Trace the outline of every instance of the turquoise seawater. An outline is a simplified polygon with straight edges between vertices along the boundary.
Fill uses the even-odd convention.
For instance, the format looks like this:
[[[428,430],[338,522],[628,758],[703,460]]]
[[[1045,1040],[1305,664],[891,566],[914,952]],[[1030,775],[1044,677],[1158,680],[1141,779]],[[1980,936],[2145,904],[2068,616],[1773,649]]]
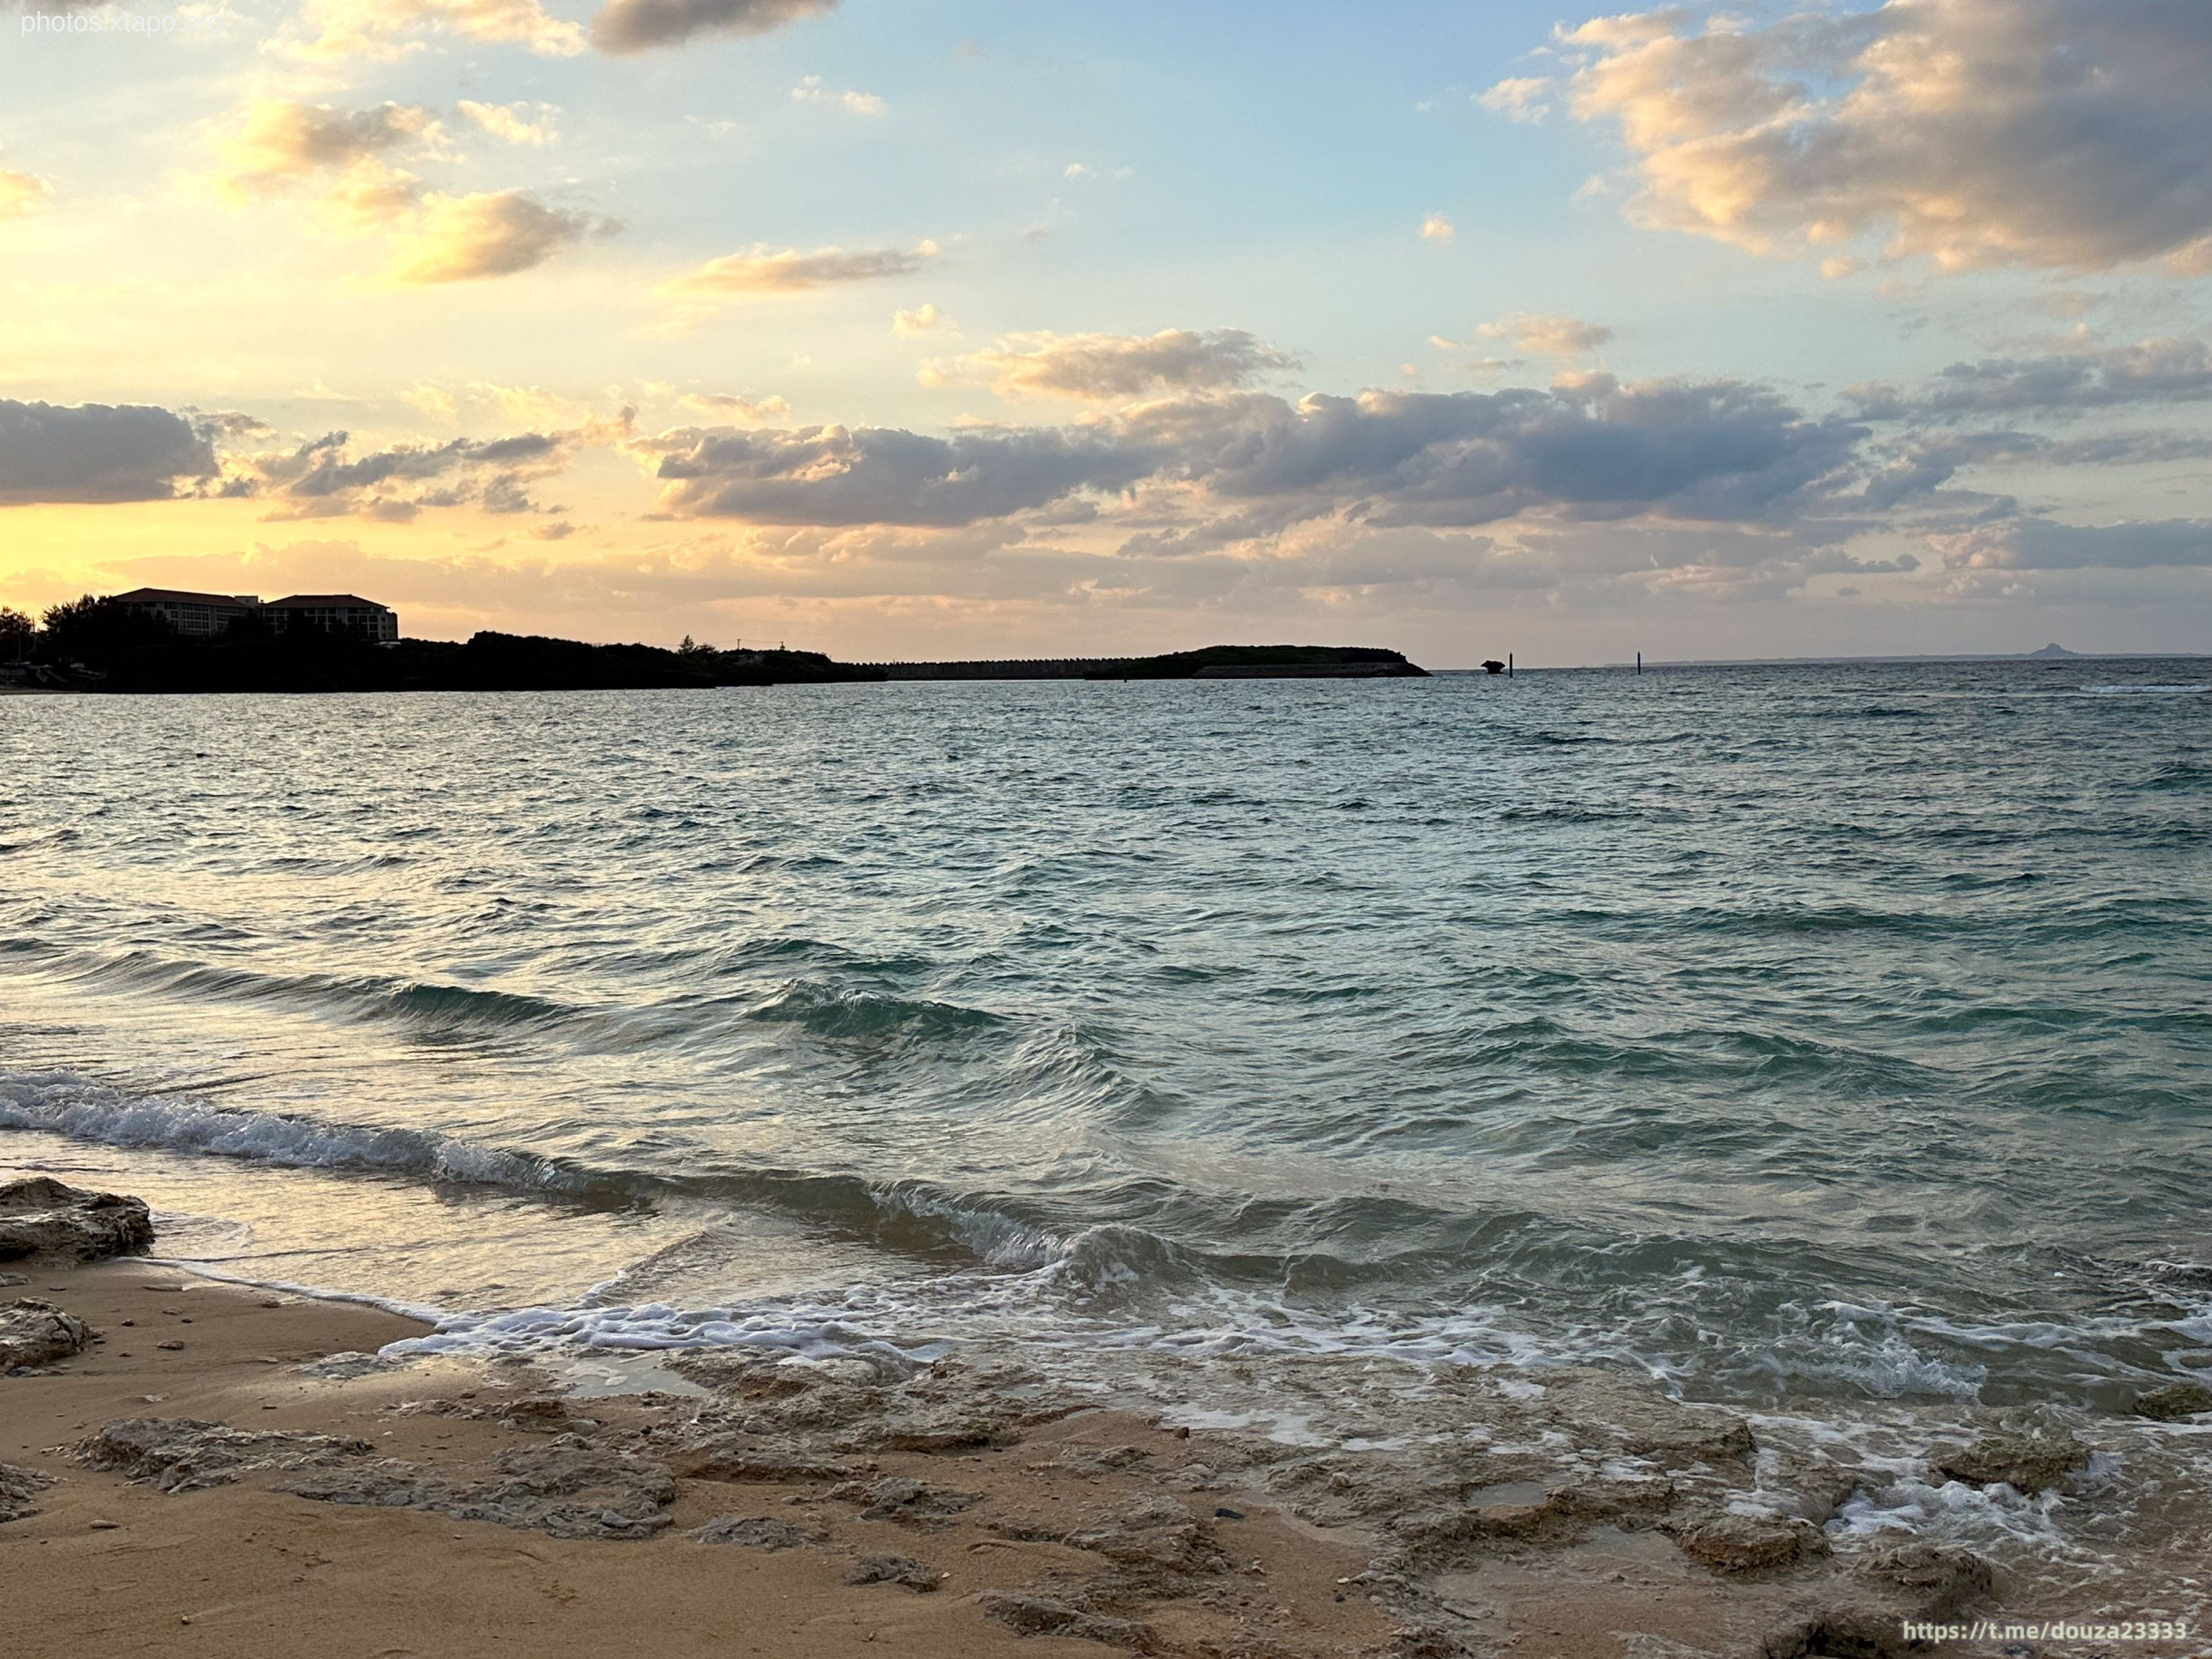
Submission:
[[[1816,1414],[1875,1401],[2054,1401],[2100,1412],[2212,1361],[2212,661],[2069,661],[1534,673],[1382,683],[896,684],[693,693],[0,701],[0,1162],[149,1194],[170,1249],[225,1272],[443,1309],[459,1344],[1002,1342],[1080,1368],[1118,1354],[1234,1357],[1246,1381],[1329,1354],[1480,1364],[1605,1358],[1644,1366],[1689,1396]]]

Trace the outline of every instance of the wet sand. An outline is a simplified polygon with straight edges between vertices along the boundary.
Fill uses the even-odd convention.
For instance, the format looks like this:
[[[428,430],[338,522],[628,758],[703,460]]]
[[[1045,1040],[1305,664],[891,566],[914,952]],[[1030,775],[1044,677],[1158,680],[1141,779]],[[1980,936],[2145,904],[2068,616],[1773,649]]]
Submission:
[[[0,1377],[0,1460],[52,1476],[32,1516],[0,1526],[1,1645],[10,1652],[204,1655],[226,1659],[315,1654],[341,1659],[410,1655],[779,1655],[1057,1656],[1117,1651],[1098,1641],[1021,1633],[978,1607],[977,1595],[1096,1571],[1095,1555],[994,1530],[1011,1509],[1073,1527],[1158,1488],[1149,1474],[1077,1474],[1085,1448],[1143,1443],[1155,1472],[1187,1460],[1189,1443],[1112,1413],[1089,1413],[1042,1426],[1015,1447],[945,1455],[884,1453],[861,1477],[874,1481],[912,1472],[979,1499],[944,1518],[861,1520],[854,1503],[824,1499],[823,1483],[682,1479],[671,1527],[647,1542],[573,1539],[410,1510],[343,1506],[276,1492],[271,1473],[173,1495],[81,1465],[64,1449],[112,1419],[154,1417],[362,1437],[382,1455],[461,1471],[558,1437],[475,1413],[546,1395],[524,1367],[441,1364],[347,1380],[301,1376],[300,1363],[421,1334],[421,1327],[385,1313],[188,1280],[138,1261],[30,1271],[31,1283],[3,1293],[50,1300],[89,1322],[105,1340],[43,1375]],[[1208,1498],[1185,1503],[1234,1553],[1224,1595],[1149,1611],[1179,1650],[1323,1656],[1379,1651],[1395,1627],[1382,1610],[1336,1584],[1364,1565],[1354,1546],[1317,1538],[1274,1513],[1219,1521]],[[693,1541],[681,1532],[731,1512],[796,1521],[820,1540],[774,1551]],[[634,1436],[655,1418],[654,1401],[574,1401],[591,1437]],[[846,1584],[863,1555],[896,1554],[944,1575],[927,1594],[894,1583]]]
[[[1564,1374],[1542,1387],[1466,1378],[1451,1407],[1491,1440],[1411,1475],[1391,1460],[1206,1431],[1073,1401],[1011,1368],[952,1360],[908,1376],[730,1349],[669,1357],[652,1392],[586,1399],[515,1360],[377,1361],[374,1351],[424,1328],[376,1310],[197,1280],[142,1260],[63,1270],[35,1267],[0,1297],[51,1301],[100,1334],[82,1354],[0,1377],[0,1463],[48,1479],[0,1528],[0,1652],[390,1659],[393,1656],[863,1656],[892,1650],[939,1659],[1138,1653],[1204,1659],[1437,1659],[1494,1654],[1521,1659],[1790,1659],[1823,1653],[1999,1653],[2002,1644],[1905,1644],[1898,1619],[1985,1610],[2019,1590],[1970,1556],[1901,1557],[1870,1574],[1877,1552],[1832,1553],[1814,1516],[1732,1522],[1724,1496],[1759,1455],[1740,1419],[1677,1405],[1612,1375]],[[2036,1656],[2106,1652],[2078,1644],[2029,1645]],[[2199,1644],[2148,1643],[2129,1653],[2197,1652]]]

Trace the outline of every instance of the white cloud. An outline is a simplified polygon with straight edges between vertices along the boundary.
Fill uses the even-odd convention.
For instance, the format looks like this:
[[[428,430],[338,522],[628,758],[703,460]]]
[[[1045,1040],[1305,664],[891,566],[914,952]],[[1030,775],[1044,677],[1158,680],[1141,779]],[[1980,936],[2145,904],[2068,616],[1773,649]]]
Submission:
[[[590,215],[550,207],[526,192],[511,191],[459,196],[431,195],[423,199],[421,214],[396,240],[387,276],[402,285],[435,284],[509,275],[532,269],[588,236],[610,231],[615,227]]]
[[[1449,244],[1455,239],[1455,227],[1452,220],[1443,214],[1432,212],[1425,216],[1421,223],[1419,234],[1423,240],[1439,244]]]
[[[1546,100],[1554,87],[1552,81],[1544,77],[1512,77],[1501,80],[1474,98],[1475,101],[1486,109],[1516,121],[1529,124],[1541,123],[1552,108]]]
[[[1543,356],[1566,356],[1593,351],[1614,338],[1613,328],[1559,313],[1518,313],[1480,326],[1476,332],[1486,338],[1505,340],[1516,350]]]
[[[52,195],[51,186],[44,180],[25,172],[0,168],[0,222],[23,216],[46,202]]]
[[[668,328],[678,331],[729,304],[750,297],[785,295],[914,273],[939,255],[936,243],[927,240],[913,247],[848,251],[831,246],[808,253],[757,246],[744,252],[723,256],[661,285],[656,293],[673,305]]]
[[[502,105],[460,100],[458,110],[484,131],[509,143],[538,147],[552,144],[557,139],[552,119],[559,112],[554,106],[541,103]]]
[[[584,33],[574,23],[550,16],[539,0],[306,0],[296,24],[278,48],[294,57],[313,61],[360,56],[389,62],[422,51],[422,42],[410,36],[422,27],[447,32],[480,41],[520,45],[544,55],[572,55],[584,51]]]
[[[681,405],[694,411],[721,420],[748,425],[762,425],[789,419],[791,411],[788,403],[781,396],[772,394],[757,398],[736,394],[717,393],[684,393],[678,400]]]
[[[1562,48],[1576,58],[1571,106],[1578,119],[1614,121],[1642,173],[1632,213],[1644,223],[1711,237],[1755,252],[1785,255],[1866,240],[1887,258],[1924,257],[1943,271],[2006,264],[2094,270],[2165,259],[2175,270],[2212,270],[2212,9],[2162,0],[1893,0],[1869,12],[1802,11],[1763,27],[1719,15],[1698,30],[1680,10],[1603,18],[1563,33]]]
[[[917,307],[896,310],[893,319],[893,333],[901,336],[911,336],[938,331],[949,328],[949,321],[934,303],[926,303]]]
[[[790,96],[795,101],[812,103],[831,101],[838,103],[853,113],[872,117],[884,115],[888,107],[884,100],[877,95],[853,89],[837,91],[826,87],[819,75],[806,75],[792,89]]]

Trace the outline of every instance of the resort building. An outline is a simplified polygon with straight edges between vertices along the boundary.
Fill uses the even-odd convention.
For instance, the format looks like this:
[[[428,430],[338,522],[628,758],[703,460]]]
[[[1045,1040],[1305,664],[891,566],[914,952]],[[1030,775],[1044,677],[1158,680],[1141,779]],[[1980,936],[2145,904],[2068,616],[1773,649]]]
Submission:
[[[261,608],[258,597],[204,593],[148,587],[115,595],[117,602],[132,610],[159,617],[168,623],[180,635],[210,638],[224,631],[233,622],[254,614]]]
[[[257,596],[215,594],[143,587],[114,596],[118,604],[166,620],[180,635],[209,639],[222,633],[234,622],[257,616],[275,630],[285,630],[296,621],[333,633],[352,633],[374,642],[391,642],[399,638],[397,614],[382,605],[350,594],[297,595],[264,603]]]
[[[352,633],[374,642],[391,642],[399,638],[397,613],[375,602],[351,595],[298,595],[274,600],[261,607],[261,613],[275,629],[283,629],[299,621],[332,633]]]

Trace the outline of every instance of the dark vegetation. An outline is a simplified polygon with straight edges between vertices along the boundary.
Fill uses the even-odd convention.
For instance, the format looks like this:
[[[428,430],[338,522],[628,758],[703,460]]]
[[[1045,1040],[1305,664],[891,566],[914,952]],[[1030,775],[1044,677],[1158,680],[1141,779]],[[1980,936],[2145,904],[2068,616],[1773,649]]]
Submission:
[[[880,672],[834,662],[823,653],[799,651],[720,651],[689,641],[673,650],[644,645],[595,645],[550,638],[482,632],[464,642],[407,639],[386,645],[299,625],[272,631],[261,618],[241,619],[213,640],[180,636],[165,622],[105,599],[89,597],[50,608],[40,624],[15,611],[0,610],[0,663],[24,662],[17,678],[58,688],[124,692],[277,692],[422,690],[525,690],[696,688],[879,678]]]
[[[1120,677],[1134,679],[1287,676],[1334,677],[1367,673],[1381,677],[1425,677],[1425,672],[1396,651],[1376,647],[1280,645],[1277,646],[1220,646],[1130,660],[1121,665]]]
[[[823,653],[801,651],[721,651],[686,640],[674,650],[641,644],[602,645],[486,631],[462,642],[410,639],[382,644],[299,623],[275,629],[260,615],[240,618],[213,639],[179,635],[167,621],[106,599],[89,596],[49,608],[40,620],[0,608],[0,678],[54,689],[138,693],[672,689],[884,679],[882,667],[836,663]],[[1425,673],[1397,652],[1378,647],[1231,645],[1137,659],[943,665],[963,678],[1086,678],[1100,679],[1178,679],[1263,677],[1414,677]]]

